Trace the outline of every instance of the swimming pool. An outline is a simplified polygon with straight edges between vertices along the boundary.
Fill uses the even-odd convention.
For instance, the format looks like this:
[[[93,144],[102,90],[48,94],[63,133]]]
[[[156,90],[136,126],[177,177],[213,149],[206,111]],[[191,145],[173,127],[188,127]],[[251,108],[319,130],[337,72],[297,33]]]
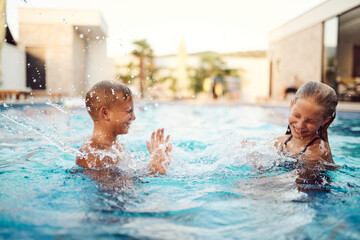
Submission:
[[[147,153],[145,141],[149,139],[152,131],[159,127],[165,127],[165,133],[170,133],[173,144],[173,159],[165,176],[143,177],[143,181],[127,185],[120,189],[108,189],[100,186],[80,171],[76,171],[74,155],[92,131],[92,123],[84,108],[64,108],[54,103],[48,102],[42,105],[1,106],[0,115],[0,238],[21,239],[87,238],[174,239],[360,239],[360,233],[360,113],[339,112],[329,131],[329,139],[335,162],[342,168],[326,173],[331,181],[327,191],[306,193],[297,191],[290,170],[273,166],[279,158],[272,146],[271,139],[285,132],[288,109],[241,105],[194,105],[183,103],[135,103],[136,121],[132,124],[129,135],[119,137],[133,157],[133,168],[143,168]],[[253,167],[252,158],[256,158],[268,167],[260,171]],[[242,138],[250,139],[256,142],[256,146],[239,147]]]

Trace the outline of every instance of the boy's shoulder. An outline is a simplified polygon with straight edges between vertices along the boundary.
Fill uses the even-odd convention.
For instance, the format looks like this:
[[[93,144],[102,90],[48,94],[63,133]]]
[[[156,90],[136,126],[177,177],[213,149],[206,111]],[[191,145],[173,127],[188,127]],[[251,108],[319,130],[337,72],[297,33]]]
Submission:
[[[107,147],[96,143],[90,140],[87,140],[79,150],[79,152],[80,152],[76,158],[76,164],[80,166],[82,166],[86,168],[101,167],[99,163],[99,156],[98,152],[104,150],[106,150]]]
[[[78,165],[87,168],[91,168],[93,164],[90,163],[95,162],[96,162],[94,154],[91,153],[93,152],[92,149],[91,142],[88,141],[83,144],[83,145],[79,150],[79,154],[77,154],[76,159],[76,165]]]
[[[125,150],[122,144],[117,144],[113,146],[106,145],[104,144],[100,144],[90,140],[89,140],[84,143],[84,145],[79,149],[79,153],[80,152],[76,158],[76,164],[88,168],[100,168],[115,164],[119,162],[118,155],[121,152]]]

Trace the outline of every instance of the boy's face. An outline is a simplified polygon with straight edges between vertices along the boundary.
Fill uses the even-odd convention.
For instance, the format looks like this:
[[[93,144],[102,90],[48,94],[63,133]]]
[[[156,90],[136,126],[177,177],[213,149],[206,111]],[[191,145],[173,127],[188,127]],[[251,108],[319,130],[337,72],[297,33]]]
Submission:
[[[118,103],[111,108],[110,113],[111,113],[110,118],[112,130],[115,135],[126,134],[128,133],[129,128],[131,124],[135,119],[133,103],[133,99],[130,99],[123,102],[119,103]]]

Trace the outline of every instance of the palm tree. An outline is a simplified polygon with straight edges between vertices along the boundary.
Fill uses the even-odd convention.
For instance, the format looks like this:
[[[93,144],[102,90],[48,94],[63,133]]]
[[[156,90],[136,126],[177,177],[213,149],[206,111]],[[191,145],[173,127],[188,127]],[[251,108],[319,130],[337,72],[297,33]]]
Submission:
[[[146,39],[145,39],[133,42],[136,46],[138,48],[134,50],[133,53],[134,56],[138,57],[139,61],[139,72],[140,90],[141,98],[143,98],[144,94],[144,86],[146,79],[146,75],[150,75],[147,77],[153,80],[153,72],[154,72],[156,68],[153,62],[153,50],[148,43]]]
[[[195,74],[190,78],[192,78],[192,82],[191,86],[195,94],[202,91],[203,89],[203,82],[206,78],[214,76],[224,76],[225,64],[225,63],[218,54],[211,52],[206,52],[201,55],[201,60],[200,67],[196,69],[195,70]]]

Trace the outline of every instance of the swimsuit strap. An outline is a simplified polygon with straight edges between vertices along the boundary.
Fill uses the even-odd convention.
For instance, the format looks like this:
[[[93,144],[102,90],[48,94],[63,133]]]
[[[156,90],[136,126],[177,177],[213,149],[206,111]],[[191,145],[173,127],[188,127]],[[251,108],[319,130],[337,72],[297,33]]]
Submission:
[[[304,153],[310,145],[312,145],[316,140],[320,139],[319,135],[318,137],[316,137],[306,145],[304,149],[300,152],[298,154],[300,155]],[[287,144],[292,138],[294,136],[290,135],[290,136],[285,140],[284,145],[286,149]]]
[[[291,135],[285,140],[284,145],[286,147],[288,142],[290,141],[293,136]]]
[[[311,145],[317,140],[321,138],[319,136],[315,138],[305,146],[305,148],[299,153],[304,153],[310,145]]]

